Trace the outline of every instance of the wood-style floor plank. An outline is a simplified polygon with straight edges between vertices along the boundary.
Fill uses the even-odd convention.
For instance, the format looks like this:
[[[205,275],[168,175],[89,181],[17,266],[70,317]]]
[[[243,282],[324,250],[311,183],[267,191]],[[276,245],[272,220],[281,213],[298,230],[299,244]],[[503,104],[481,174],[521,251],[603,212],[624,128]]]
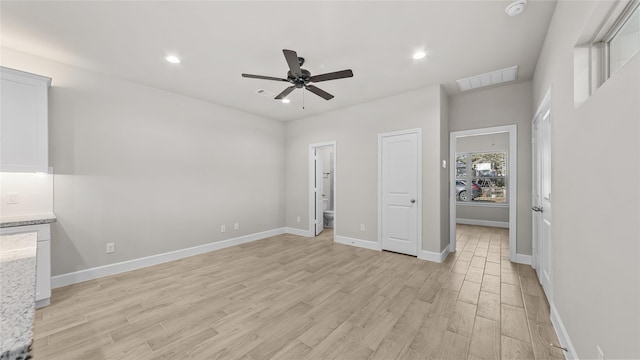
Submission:
[[[511,359],[519,358],[561,359],[562,351],[547,344],[558,342],[549,319],[549,308],[533,268],[508,261],[508,229],[457,225],[457,252],[451,254],[441,265],[399,254],[365,249],[333,243],[331,228],[313,239],[286,234],[172,262],[60,288],[54,289],[51,305],[35,312],[33,359],[57,359],[231,359],[252,360],[285,359]]]
[[[491,320],[478,316],[477,315],[474,325],[469,352],[469,357],[472,357],[476,359],[496,359],[500,358],[500,347],[501,341],[500,326],[498,321]]]

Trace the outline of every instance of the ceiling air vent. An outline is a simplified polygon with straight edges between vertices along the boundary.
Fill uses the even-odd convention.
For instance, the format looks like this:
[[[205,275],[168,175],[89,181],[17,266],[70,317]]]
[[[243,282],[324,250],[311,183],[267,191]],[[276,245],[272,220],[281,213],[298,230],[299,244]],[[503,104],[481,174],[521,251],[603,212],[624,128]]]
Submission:
[[[256,94],[263,96],[270,99],[274,99],[275,95],[275,93],[269,91],[264,89],[258,89],[257,91],[256,89]]]
[[[498,84],[513,81],[517,79],[518,66],[511,67],[483,74],[459,80],[456,81],[459,87],[460,91],[465,91]]]

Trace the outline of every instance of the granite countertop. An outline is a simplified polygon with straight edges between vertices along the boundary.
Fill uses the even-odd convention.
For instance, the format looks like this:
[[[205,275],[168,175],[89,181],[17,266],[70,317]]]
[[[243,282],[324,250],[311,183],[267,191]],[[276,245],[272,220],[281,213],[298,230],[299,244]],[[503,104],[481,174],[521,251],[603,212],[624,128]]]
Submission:
[[[32,328],[35,312],[35,287],[36,265],[37,232],[0,236],[0,290],[3,294],[0,298],[0,334],[0,359],[26,359],[32,339]]]
[[[7,217],[0,217],[0,228],[13,227],[21,226],[36,225],[52,223],[56,221],[56,216],[52,213],[46,213],[44,214],[38,214],[17,216]]]

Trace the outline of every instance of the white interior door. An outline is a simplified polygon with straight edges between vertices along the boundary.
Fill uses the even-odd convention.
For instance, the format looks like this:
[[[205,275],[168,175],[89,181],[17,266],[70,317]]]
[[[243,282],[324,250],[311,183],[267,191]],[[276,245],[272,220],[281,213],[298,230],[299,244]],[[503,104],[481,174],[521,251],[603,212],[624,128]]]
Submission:
[[[319,235],[323,230],[323,195],[324,191],[323,186],[323,153],[317,148],[315,148],[315,184],[314,188],[315,196],[315,235]]]
[[[532,126],[532,267],[537,270],[540,269],[538,248],[541,241],[540,236],[542,214],[536,210],[540,207],[541,201],[541,188],[539,175],[541,172],[541,158],[539,155],[539,150],[540,116],[535,116]]]
[[[381,212],[380,217],[381,245],[382,249],[413,255],[418,255],[418,224],[419,166],[419,132],[394,135],[381,135],[380,142],[380,149],[381,155],[380,168]]]
[[[551,231],[552,217],[551,194],[551,116],[548,98],[546,98],[540,110],[534,119],[533,128],[533,195],[532,199],[533,223],[533,263],[540,282],[548,299],[551,299],[552,283],[552,244]]]

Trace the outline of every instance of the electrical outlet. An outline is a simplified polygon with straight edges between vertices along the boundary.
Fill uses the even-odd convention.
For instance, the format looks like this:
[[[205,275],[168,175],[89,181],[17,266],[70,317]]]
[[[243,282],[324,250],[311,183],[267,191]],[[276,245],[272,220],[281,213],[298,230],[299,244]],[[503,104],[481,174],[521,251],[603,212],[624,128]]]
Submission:
[[[364,224],[360,224],[360,231],[363,232],[365,231],[365,226]]]
[[[226,227],[225,225],[221,225],[220,230],[221,234],[222,233],[226,232]]]
[[[115,243],[107,243],[106,246],[106,253],[114,253],[115,251]]]
[[[297,222],[300,222],[301,220],[300,216],[297,216]]]
[[[239,223],[234,223],[234,230],[237,230],[235,231],[239,230]]]
[[[18,204],[18,193],[14,192],[9,192],[11,193],[7,193],[7,204]]]
[[[603,352],[601,348],[597,345],[596,347],[598,354],[598,360],[605,360],[605,357]]]

